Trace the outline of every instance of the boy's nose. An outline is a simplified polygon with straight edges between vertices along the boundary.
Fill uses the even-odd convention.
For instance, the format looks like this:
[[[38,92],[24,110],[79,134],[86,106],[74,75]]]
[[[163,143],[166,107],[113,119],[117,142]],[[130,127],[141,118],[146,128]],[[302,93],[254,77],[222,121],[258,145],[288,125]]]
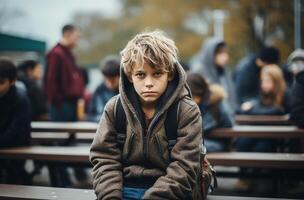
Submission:
[[[152,82],[151,78],[147,77],[147,78],[145,82],[145,86],[149,88],[153,87],[153,80]]]

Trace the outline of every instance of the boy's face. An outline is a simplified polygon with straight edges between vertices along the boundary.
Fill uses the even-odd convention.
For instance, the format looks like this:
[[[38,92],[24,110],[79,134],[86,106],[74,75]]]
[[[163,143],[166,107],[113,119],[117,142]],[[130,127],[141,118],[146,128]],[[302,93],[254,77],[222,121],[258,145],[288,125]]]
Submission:
[[[15,81],[11,81],[7,78],[0,78],[0,97],[4,96],[9,90],[12,85],[13,85]]]
[[[145,63],[143,67],[139,66],[134,67],[130,81],[132,82],[136,91],[140,98],[141,103],[145,106],[145,105],[150,106],[154,106],[159,98],[165,91],[167,87],[169,79],[168,72],[165,71],[160,69],[156,69],[152,68],[149,64]]]
[[[29,77],[32,78],[32,79],[37,81],[41,79],[42,75],[42,68],[40,64],[37,64],[33,69],[29,69],[27,73],[28,73]]]
[[[114,91],[117,90],[118,90],[119,86],[119,78],[121,77],[117,76],[113,76],[115,77],[104,77],[104,81],[107,88]]]

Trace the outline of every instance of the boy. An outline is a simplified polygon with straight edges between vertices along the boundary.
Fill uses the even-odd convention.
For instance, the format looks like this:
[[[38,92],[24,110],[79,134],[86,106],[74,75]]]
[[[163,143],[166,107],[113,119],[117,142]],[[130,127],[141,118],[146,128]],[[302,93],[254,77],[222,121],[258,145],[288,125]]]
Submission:
[[[93,95],[93,97],[88,110],[88,115],[87,120],[92,121],[98,122],[102,113],[103,113],[104,107],[108,101],[109,99],[118,94],[119,81],[120,73],[120,59],[115,56],[108,56],[102,63],[100,68],[102,74],[104,78],[104,82],[99,85]]]
[[[42,67],[40,63],[34,60],[26,60],[21,63],[18,67],[19,71],[19,75],[18,76],[19,80],[23,82],[26,87],[26,90],[31,104],[32,112],[32,120],[35,121],[44,121],[48,120],[47,101],[46,96],[44,92],[40,86],[39,83],[42,77]]]
[[[98,199],[200,199],[201,192],[199,188],[201,168],[200,161],[200,152],[202,141],[202,122],[199,108],[191,99],[191,95],[186,82],[186,74],[178,62],[177,55],[177,49],[173,41],[165,36],[162,32],[155,31],[136,35],[127,45],[121,53],[121,64],[120,95],[114,97],[108,102],[102,115],[96,135],[91,147],[90,158],[93,165],[93,183]],[[178,102],[176,141],[170,152],[165,130],[165,121],[169,108],[176,102]],[[118,132],[115,128],[115,113],[119,99],[126,115],[126,133],[123,148],[119,148]]]
[[[0,148],[3,148],[17,146],[29,145],[30,141],[30,134],[31,112],[29,100],[27,98],[25,93],[20,91],[15,85],[15,83],[17,76],[17,72],[16,68],[13,63],[9,60],[4,58],[0,58]],[[23,166],[24,162],[22,161],[12,161],[0,160],[0,182],[11,183],[15,183],[22,184],[29,183],[26,176],[27,176]]]

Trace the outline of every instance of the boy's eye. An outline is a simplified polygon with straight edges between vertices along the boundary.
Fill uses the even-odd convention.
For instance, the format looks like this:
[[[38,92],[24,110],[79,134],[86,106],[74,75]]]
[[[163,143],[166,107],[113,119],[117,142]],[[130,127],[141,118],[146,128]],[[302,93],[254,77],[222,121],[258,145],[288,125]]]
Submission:
[[[139,78],[142,78],[146,75],[143,73],[136,73],[135,76]]]
[[[159,71],[160,72],[155,72],[154,75],[156,77],[161,77],[163,74],[163,72]]]

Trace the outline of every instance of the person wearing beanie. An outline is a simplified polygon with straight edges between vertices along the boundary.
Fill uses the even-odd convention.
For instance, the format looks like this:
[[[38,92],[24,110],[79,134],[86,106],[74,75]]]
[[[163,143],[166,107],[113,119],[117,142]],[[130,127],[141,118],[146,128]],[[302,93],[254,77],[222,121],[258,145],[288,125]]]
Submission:
[[[253,54],[249,55],[241,60],[238,64],[235,71],[234,77],[236,89],[237,101],[239,105],[247,101],[252,100],[258,98],[259,94],[260,86],[259,87],[260,79],[260,72],[263,67],[270,64],[278,64],[280,55],[278,49],[274,47],[265,47],[257,54]]]
[[[104,82],[103,82],[98,86],[93,95],[92,100],[89,106],[87,118],[88,121],[98,122],[103,112],[105,106],[109,99],[118,94],[119,83],[120,71],[120,59],[116,56],[111,56],[113,55],[106,57],[104,61],[101,64],[101,65],[100,69],[104,79]]]

